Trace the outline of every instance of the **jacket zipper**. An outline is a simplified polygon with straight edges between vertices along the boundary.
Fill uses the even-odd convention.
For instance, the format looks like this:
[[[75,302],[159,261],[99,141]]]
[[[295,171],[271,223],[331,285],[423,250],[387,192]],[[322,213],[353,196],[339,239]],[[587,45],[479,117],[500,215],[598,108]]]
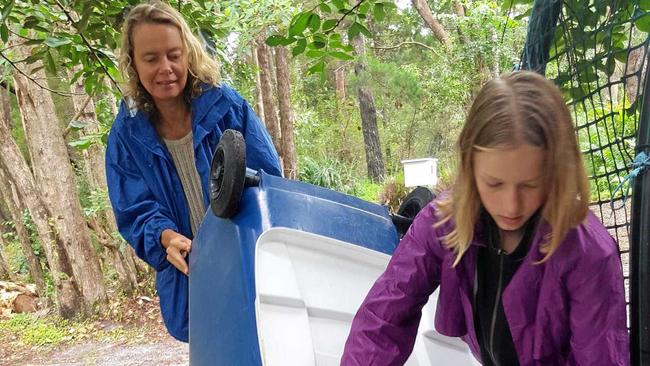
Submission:
[[[497,290],[495,300],[495,304],[493,310],[489,342],[489,353],[492,360],[495,366],[500,366],[494,355],[494,337],[496,322],[498,306],[500,302],[501,294],[502,290],[503,274],[503,262],[504,256],[503,252],[499,249],[498,253],[499,257],[499,273]]]

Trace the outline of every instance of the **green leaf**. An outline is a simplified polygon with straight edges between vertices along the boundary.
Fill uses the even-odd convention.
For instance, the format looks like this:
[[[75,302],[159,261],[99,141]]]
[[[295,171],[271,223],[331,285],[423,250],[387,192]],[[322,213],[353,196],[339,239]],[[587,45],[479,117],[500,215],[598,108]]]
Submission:
[[[325,55],[325,51],[313,49],[312,50],[308,50],[305,55],[311,58],[319,58]]]
[[[51,29],[45,27],[39,24],[37,24],[33,26],[32,29],[39,31],[43,33],[48,34],[51,32]]]
[[[336,25],[338,21],[335,19],[327,19],[329,20],[325,20],[322,24],[322,30],[326,32],[329,31],[331,31]]]
[[[650,32],[650,13],[645,13],[645,14],[638,18],[635,22],[635,26],[641,31],[646,33]]]
[[[356,23],[359,25],[361,32],[362,33],[369,38],[373,36],[372,35],[370,31],[363,24],[359,23]]]
[[[9,37],[9,30],[6,24],[4,23],[3,22],[0,26],[0,40],[1,38],[3,42],[7,42]]]
[[[51,51],[50,53],[48,49],[48,52],[45,53],[46,59],[45,67],[48,72],[52,74],[56,74],[57,69],[56,64],[53,57]]]
[[[86,137],[82,137],[82,138],[78,140],[72,141],[69,144],[70,146],[78,149],[79,150],[85,150],[89,148],[90,148],[93,143],[93,139]]]
[[[370,8],[370,3],[367,1],[366,1],[357,8],[358,14],[363,14],[363,15],[367,14]]]
[[[89,123],[84,121],[72,120],[68,125],[71,129],[76,131],[81,130],[88,126],[89,124]]]
[[[521,14],[516,15],[513,19],[517,20],[521,20],[524,19],[529,18],[532,13],[532,7],[525,12]]]
[[[637,98],[634,102],[630,107],[625,109],[627,116],[634,116],[636,113],[638,109],[639,104],[638,102],[640,98]]]
[[[72,41],[69,39],[63,39],[51,37],[47,37],[44,42],[46,45],[52,48],[56,48],[63,45],[70,44]]]
[[[355,22],[348,29],[348,33],[349,39],[353,39],[354,38],[361,33],[367,36],[367,37],[371,37],[371,34],[369,30],[363,25],[361,23]]]
[[[83,32],[86,28],[93,11],[93,3],[92,1],[88,1],[84,3],[84,7],[81,16],[80,20],[77,22],[75,26],[78,32]]]
[[[501,10],[504,12],[508,12],[512,8],[514,4],[514,0],[504,0],[501,5]]]
[[[44,41],[43,39],[30,39],[24,43],[24,45],[29,46],[41,45]]]
[[[304,52],[306,48],[307,42],[304,38],[303,39],[299,39],[297,42],[297,44],[292,50],[292,54],[294,57]]]
[[[640,0],[639,3],[639,8],[643,10],[650,10],[650,0]]]
[[[338,10],[342,10],[347,8],[347,2],[344,0],[332,0],[332,4],[334,4]]]
[[[289,35],[292,36],[301,35],[307,27],[312,13],[310,12],[304,12],[296,15],[293,19],[289,26]]]
[[[320,29],[321,21],[320,17],[316,14],[312,13],[309,18],[309,20],[308,25],[312,33],[316,32]]]
[[[23,27],[27,29],[31,29],[39,23],[40,21],[39,19],[33,16],[30,16],[26,18],[23,24]]]
[[[12,1],[2,9],[2,11],[0,15],[0,22],[4,22],[4,21],[11,12],[12,9],[14,5],[14,1]]]
[[[324,61],[321,60],[309,68],[307,72],[308,74],[321,73],[324,71],[325,65]]]
[[[23,60],[23,62],[29,65],[41,60],[45,57],[45,51],[41,49],[37,52],[29,56]]]
[[[312,42],[312,44],[314,49],[321,49],[325,47],[327,45],[326,42],[316,40]]]
[[[377,3],[373,9],[373,15],[374,19],[381,22],[384,19],[385,15],[384,5],[381,3]]]
[[[331,13],[332,11],[332,10],[329,5],[328,5],[325,3],[321,3],[319,6],[321,12],[326,13]]]
[[[268,46],[272,46],[285,45],[290,43],[292,42],[287,43],[288,39],[280,35],[272,35],[267,38],[265,42]]]
[[[328,53],[333,57],[341,60],[348,61],[354,60],[354,57],[344,52],[336,51],[335,51]]]
[[[349,27],[347,31],[348,37],[351,40],[357,37],[360,33],[361,32],[359,26],[358,28],[358,23],[355,22]]]

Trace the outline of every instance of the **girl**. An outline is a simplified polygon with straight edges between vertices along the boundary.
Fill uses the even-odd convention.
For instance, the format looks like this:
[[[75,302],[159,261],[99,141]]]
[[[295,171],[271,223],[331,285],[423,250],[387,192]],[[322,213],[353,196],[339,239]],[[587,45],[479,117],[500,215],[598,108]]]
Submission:
[[[474,101],[459,139],[460,167],[453,189],[432,202],[420,212],[394,254],[386,270],[372,288],[355,316],[342,359],[342,365],[402,365],[412,351],[422,307],[436,288],[440,288],[435,320],[436,329],[442,334],[462,338],[483,365],[629,365],[629,355],[623,275],[617,245],[600,222],[588,209],[588,184],[568,109],[559,91],[552,83],[536,73],[522,71],[507,74],[486,84]]]

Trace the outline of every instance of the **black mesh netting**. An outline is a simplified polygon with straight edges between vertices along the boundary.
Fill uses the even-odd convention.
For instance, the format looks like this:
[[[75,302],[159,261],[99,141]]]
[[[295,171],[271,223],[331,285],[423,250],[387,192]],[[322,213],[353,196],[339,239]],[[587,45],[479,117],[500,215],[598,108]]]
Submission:
[[[532,7],[526,42],[519,67],[540,72],[556,82],[572,110],[579,145],[584,154],[590,180],[592,211],[598,215],[619,244],[625,277],[626,299],[629,305],[632,296],[633,313],[637,304],[649,300],[639,299],[634,290],[637,282],[630,283],[630,251],[632,238],[648,241],[647,233],[640,236],[640,231],[647,231],[650,224],[648,213],[636,208],[633,215],[631,189],[635,182],[629,178],[631,164],[639,153],[646,151],[650,126],[646,121],[648,112],[642,112],[643,106],[650,25],[650,0],[605,1],[601,0],[536,0]],[[647,343],[648,325],[632,313],[631,320],[633,346],[639,348],[638,342]],[[639,272],[647,274],[650,263],[638,261]],[[643,205],[635,192],[635,206],[648,205],[647,193]],[[640,174],[636,179],[649,179]],[[633,349],[633,360],[638,357]]]

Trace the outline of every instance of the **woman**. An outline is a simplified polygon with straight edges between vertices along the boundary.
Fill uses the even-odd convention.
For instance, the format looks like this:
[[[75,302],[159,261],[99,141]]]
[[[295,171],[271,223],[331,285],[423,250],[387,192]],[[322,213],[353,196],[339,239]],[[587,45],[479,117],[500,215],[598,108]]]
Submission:
[[[186,258],[191,249],[191,243],[208,205],[208,178],[211,158],[222,133],[227,129],[235,129],[244,134],[248,167],[277,175],[281,174],[278,156],[268,134],[246,101],[232,89],[219,83],[218,63],[207,55],[183,18],[175,9],[159,1],[153,1],[135,6],[125,19],[119,64],[129,88],[109,135],[106,154],[108,190],[120,233],[134,248],[137,255],[156,270],[156,287],[165,324],[171,335],[182,341],[188,342],[188,267]]]
[[[532,72],[514,72],[487,83],[474,101],[459,139],[460,167],[452,190],[430,204],[420,212],[394,254],[386,270],[373,286],[356,315],[345,348],[341,365],[399,365],[404,363],[412,350],[423,306],[436,288],[440,288],[435,320],[436,330],[445,335],[463,338],[479,361],[486,365],[629,365],[629,355],[623,275],[616,243],[588,208],[589,193],[587,180],[568,109],[559,91],[551,82]]]

